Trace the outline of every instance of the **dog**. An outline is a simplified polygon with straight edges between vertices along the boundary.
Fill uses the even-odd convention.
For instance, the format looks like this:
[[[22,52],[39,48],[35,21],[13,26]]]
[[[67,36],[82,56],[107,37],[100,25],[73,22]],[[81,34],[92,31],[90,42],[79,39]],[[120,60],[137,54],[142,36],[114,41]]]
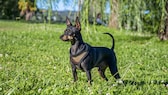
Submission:
[[[117,61],[116,56],[114,50],[115,43],[114,38],[110,33],[103,33],[109,35],[112,39],[113,44],[111,49],[104,47],[93,47],[83,41],[81,33],[80,34],[81,29],[81,25],[78,17],[76,17],[75,25],[72,25],[68,17],[66,17],[66,23],[67,27],[64,32],[64,34],[60,36],[60,39],[63,41],[69,41],[71,42],[70,55],[70,61],[72,69],[73,79],[74,77],[74,82],[76,82],[78,78],[77,75],[77,71],[75,70],[79,69],[85,72],[86,72],[87,80],[88,78],[88,83],[91,85],[92,80],[91,75],[91,69],[94,67],[98,67],[98,70],[100,75],[104,80],[108,81],[107,77],[105,75],[105,71],[108,66],[109,68],[111,73],[117,80],[121,78],[120,77],[117,66]]]

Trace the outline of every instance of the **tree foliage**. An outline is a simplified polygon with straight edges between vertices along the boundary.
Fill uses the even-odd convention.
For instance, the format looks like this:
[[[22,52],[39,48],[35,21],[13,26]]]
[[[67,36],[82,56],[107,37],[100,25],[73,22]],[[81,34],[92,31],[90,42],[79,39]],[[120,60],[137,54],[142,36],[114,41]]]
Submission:
[[[18,5],[18,9],[21,10],[26,10],[27,8],[28,5],[30,7],[30,11],[36,11],[36,7],[34,3],[34,0],[19,0]]]
[[[16,16],[19,16],[18,3],[17,5],[18,1],[19,0],[0,0],[0,19],[15,19]]]
[[[128,30],[141,31],[139,32],[148,31],[154,33],[158,32],[158,30],[164,26],[164,20],[166,13],[165,8],[166,0],[119,0],[118,4],[119,6],[117,7],[119,7],[117,11],[118,11],[118,16],[119,14],[118,20],[119,18],[119,23],[118,25],[120,29],[124,29],[123,28]],[[112,10],[112,14],[113,14],[114,14],[113,10],[117,8],[113,7]],[[113,19],[114,18],[111,14],[111,18]],[[116,0],[111,0],[114,1]],[[111,5],[113,5],[112,3]]]

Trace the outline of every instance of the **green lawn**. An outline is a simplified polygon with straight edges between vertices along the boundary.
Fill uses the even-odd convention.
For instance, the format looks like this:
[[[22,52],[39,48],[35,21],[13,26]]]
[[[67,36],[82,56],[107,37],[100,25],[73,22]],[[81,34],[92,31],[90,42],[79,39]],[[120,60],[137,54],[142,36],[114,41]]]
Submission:
[[[90,26],[88,33],[85,28],[83,24],[82,31],[84,41],[94,46],[105,46],[110,48],[112,44],[111,39],[108,35],[101,34],[105,32],[110,32],[115,38],[115,50],[117,57],[118,61],[118,65],[119,71],[124,82],[122,85],[114,86],[116,80],[111,75],[109,69],[106,70],[106,74],[109,80],[108,82],[104,81],[99,75],[96,67],[92,71],[93,85],[89,87],[86,81],[86,75],[84,72],[78,71],[78,81],[75,83],[72,82],[73,78],[72,79],[71,67],[69,63],[69,53],[70,43],[61,41],[59,37],[63,32],[67,25],[59,24],[43,24],[27,23],[11,21],[0,21],[0,95],[6,94],[10,95],[30,95],[39,94],[46,95],[50,94],[55,95],[117,95],[167,95],[168,93],[168,42],[160,42],[156,35],[144,33],[139,33],[113,30],[105,27],[97,26],[99,27]]]

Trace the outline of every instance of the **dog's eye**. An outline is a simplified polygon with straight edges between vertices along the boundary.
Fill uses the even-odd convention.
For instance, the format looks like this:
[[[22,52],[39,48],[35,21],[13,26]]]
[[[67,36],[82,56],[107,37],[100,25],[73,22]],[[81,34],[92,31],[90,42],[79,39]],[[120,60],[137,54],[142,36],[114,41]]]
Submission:
[[[71,31],[68,29],[67,29],[63,32],[66,34],[67,34]]]
[[[70,32],[71,30],[70,29],[66,29],[66,32]]]

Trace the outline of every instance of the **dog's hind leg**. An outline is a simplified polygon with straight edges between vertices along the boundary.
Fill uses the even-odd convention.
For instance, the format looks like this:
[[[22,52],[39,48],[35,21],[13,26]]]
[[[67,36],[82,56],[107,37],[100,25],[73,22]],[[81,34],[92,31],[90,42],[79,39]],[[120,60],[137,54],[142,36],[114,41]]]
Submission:
[[[99,67],[98,70],[100,75],[104,80],[108,81],[107,77],[105,76],[105,72],[106,68],[103,68]]]
[[[111,74],[116,78],[114,79],[120,79],[120,76],[118,70],[116,61],[114,61],[110,60],[108,63]]]
[[[116,79],[120,79],[120,77],[116,64],[111,64],[113,63],[109,64],[109,68],[111,73],[115,78]]]
[[[110,62],[109,67],[111,73],[115,78],[117,83],[119,84],[123,84],[123,81],[122,81],[118,71],[117,64],[115,63],[111,63]]]

